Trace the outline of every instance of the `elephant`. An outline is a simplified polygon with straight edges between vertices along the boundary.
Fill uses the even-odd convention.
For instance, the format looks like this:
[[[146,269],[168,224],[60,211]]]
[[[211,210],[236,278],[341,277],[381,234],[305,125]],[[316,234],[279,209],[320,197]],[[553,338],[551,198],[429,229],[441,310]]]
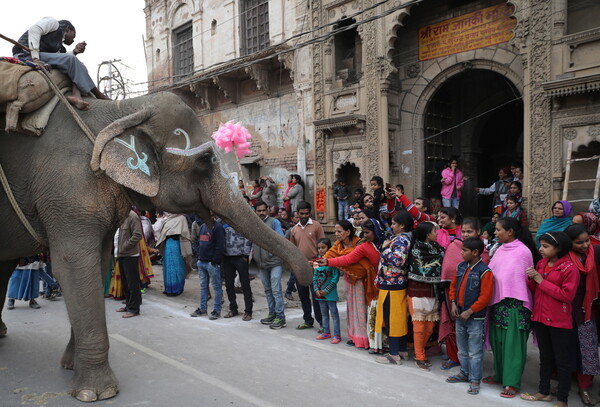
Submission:
[[[158,92],[122,101],[90,100],[90,110],[78,113],[96,137],[94,142],[87,138],[65,106],[59,104],[52,113],[44,135],[38,138],[18,133],[0,131],[0,161],[19,207],[39,237],[35,239],[17,216],[4,191],[0,189],[0,305],[4,304],[9,278],[19,259],[49,249],[52,255],[53,271],[61,286],[71,326],[71,337],[60,362],[63,368],[74,370],[70,393],[79,400],[89,402],[114,397],[118,392],[118,382],[108,362],[109,343],[106,324],[102,283],[110,261],[113,235],[134,205],[143,208],[155,207],[173,213],[196,213],[208,220],[212,212],[253,242],[279,257],[291,266],[300,283],[308,285],[312,279],[312,270],[305,257],[295,246],[272,230],[256,215],[224,172],[221,153],[200,123],[194,111],[178,96],[170,92]],[[8,332],[0,309],[0,337]]]

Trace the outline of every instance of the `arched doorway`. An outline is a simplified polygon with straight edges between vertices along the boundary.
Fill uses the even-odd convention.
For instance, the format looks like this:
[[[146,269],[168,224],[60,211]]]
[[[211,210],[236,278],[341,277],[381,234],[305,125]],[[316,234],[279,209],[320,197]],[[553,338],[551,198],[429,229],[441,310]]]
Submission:
[[[345,184],[350,190],[352,194],[350,201],[352,203],[354,192],[358,189],[362,189],[364,193],[364,190],[359,167],[355,164],[351,162],[346,162],[339,166],[336,171],[336,180],[344,180]],[[336,220],[337,218],[337,201],[336,203]]]
[[[467,178],[461,200],[461,212],[466,216],[490,217],[492,205],[491,197],[479,196],[474,192],[474,187],[487,187],[497,180],[498,169],[515,161],[522,162],[523,156],[523,103],[519,91],[506,77],[494,71],[483,69],[466,69],[447,79],[436,91],[425,108],[424,135],[425,171],[429,175],[423,178],[425,183],[435,171],[436,164],[447,161],[450,156],[458,156],[461,162],[460,167]]]

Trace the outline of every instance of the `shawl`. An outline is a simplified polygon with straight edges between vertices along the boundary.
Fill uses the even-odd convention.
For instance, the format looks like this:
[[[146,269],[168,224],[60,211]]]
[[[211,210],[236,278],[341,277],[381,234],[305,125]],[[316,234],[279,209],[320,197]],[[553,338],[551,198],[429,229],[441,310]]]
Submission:
[[[378,291],[373,282],[376,276],[377,271],[371,262],[366,258],[362,258],[356,263],[347,266],[339,267],[339,270],[345,274],[354,285],[358,280],[362,280],[366,279],[365,286],[365,296],[368,304],[373,299],[377,298]],[[326,258],[334,258],[346,255],[352,252],[356,247],[360,239],[356,235],[351,241],[351,246],[346,248],[340,241],[336,241],[323,257]],[[362,244],[371,244],[367,242]]]
[[[411,251],[412,259],[409,269],[409,273],[408,276],[410,280],[426,283],[437,283],[441,282],[442,263],[444,254],[444,248],[436,242],[431,243],[415,240],[413,247]]]
[[[556,231],[563,231],[572,224],[572,205],[568,201],[564,200],[554,202],[553,206],[559,202],[563,205],[564,211],[564,216],[560,217],[552,216],[542,221],[540,225],[536,234],[536,244],[539,249],[540,243],[539,239],[544,233]]]
[[[520,206],[517,206],[515,210],[511,212],[507,209],[503,212],[502,217],[510,217],[514,218],[520,222],[520,217],[522,210]]]
[[[600,216],[600,198],[595,198],[590,204],[589,208],[589,212],[591,212],[598,216]]]
[[[498,303],[506,298],[512,298],[523,301],[523,306],[530,310],[533,310],[531,293],[528,289],[528,277],[526,271],[528,267],[533,267],[533,259],[531,251],[519,240],[517,239],[511,242],[502,244],[496,251],[490,262],[489,267],[494,274],[494,292],[490,306]]]
[[[456,236],[461,236],[462,232],[462,227],[460,226],[455,227],[457,228],[451,229],[446,229],[442,228],[437,231],[437,243],[439,243],[445,250],[449,246]],[[450,235],[449,230],[454,230],[455,232],[454,238]]]
[[[456,274],[458,264],[465,260],[462,257],[462,239],[455,239],[446,249],[443,258],[441,276],[441,280],[451,282],[453,278]]]
[[[187,218],[183,215],[169,214],[165,212],[162,227],[156,239],[156,247],[160,245],[166,240],[168,236],[176,235],[180,235],[180,248],[182,257],[187,257],[192,255],[191,240],[190,232],[188,226]]]
[[[287,196],[289,192],[296,184],[295,182],[288,182],[288,185],[284,193],[283,197],[287,197]],[[290,200],[284,200],[283,202],[285,210],[290,214],[291,210],[291,204]]]
[[[595,254],[593,245],[590,245],[585,254],[585,264],[582,263],[578,255],[571,251],[569,253],[570,260],[586,278],[585,283],[586,284],[583,305],[586,323],[591,319],[592,313],[592,303],[598,296],[599,284],[596,264],[595,259]]]
[[[592,212],[581,212],[576,215],[581,216],[586,230],[590,236],[591,240],[593,244],[598,244],[600,237],[600,220],[596,214]]]

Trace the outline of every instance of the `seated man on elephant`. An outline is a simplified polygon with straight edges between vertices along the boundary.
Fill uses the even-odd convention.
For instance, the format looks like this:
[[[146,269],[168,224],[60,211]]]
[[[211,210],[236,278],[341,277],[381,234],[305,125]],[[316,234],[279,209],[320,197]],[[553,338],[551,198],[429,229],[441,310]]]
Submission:
[[[69,77],[73,83],[72,95],[67,97],[70,103],[80,110],[89,110],[89,103],[84,101],[81,95],[91,93],[99,99],[110,99],[99,91],[90,76],[84,64],[76,58],[76,54],[85,52],[86,42],[79,42],[71,53],[67,53],[63,43],[67,45],[73,44],[76,33],[74,26],[67,20],[58,21],[51,17],[44,17],[30,28],[19,38],[18,42],[32,51],[30,52],[16,45],[13,48],[13,56],[30,60],[43,69],[50,70],[52,66],[58,69]]]

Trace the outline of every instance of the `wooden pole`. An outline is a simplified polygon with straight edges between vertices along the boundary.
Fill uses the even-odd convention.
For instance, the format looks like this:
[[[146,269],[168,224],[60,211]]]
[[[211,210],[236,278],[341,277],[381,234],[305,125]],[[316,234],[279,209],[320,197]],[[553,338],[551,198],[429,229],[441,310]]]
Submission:
[[[18,46],[25,50],[29,52],[31,52],[31,49],[23,45],[12,39],[1,34],[0,33],[0,38],[1,38],[13,44],[14,45]]]

